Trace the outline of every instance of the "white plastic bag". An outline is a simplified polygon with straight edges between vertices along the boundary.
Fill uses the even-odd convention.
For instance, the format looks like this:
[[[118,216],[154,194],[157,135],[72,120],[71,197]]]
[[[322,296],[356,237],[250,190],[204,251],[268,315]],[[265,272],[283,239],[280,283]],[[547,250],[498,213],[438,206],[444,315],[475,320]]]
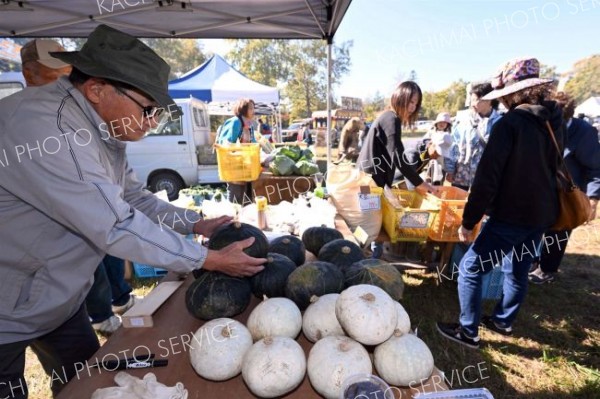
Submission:
[[[183,384],[179,382],[173,387],[169,387],[157,381],[156,376],[152,373],[148,373],[141,379],[130,375],[125,372],[118,372],[114,379],[118,387],[99,388],[92,394],[91,399],[187,399],[188,393]]]

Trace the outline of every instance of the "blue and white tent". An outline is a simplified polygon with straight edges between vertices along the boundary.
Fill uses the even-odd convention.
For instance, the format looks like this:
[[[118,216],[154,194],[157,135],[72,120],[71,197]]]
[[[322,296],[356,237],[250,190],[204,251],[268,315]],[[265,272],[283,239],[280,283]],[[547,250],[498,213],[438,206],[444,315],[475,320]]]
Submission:
[[[192,96],[208,103],[232,103],[241,98],[251,98],[256,102],[275,106],[279,104],[279,92],[277,88],[264,85],[250,79],[235,69],[220,56],[214,55],[202,65],[188,72],[181,77],[169,82],[169,93],[174,98],[187,98]]]

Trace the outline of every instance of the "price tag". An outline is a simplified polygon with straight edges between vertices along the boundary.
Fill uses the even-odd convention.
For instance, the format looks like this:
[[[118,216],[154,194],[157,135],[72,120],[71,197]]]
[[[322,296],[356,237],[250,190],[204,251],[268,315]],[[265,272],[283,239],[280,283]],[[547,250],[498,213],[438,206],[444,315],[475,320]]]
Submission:
[[[364,194],[360,193],[362,194],[358,194],[359,198],[359,206],[361,211],[363,212],[375,210],[380,210],[381,206],[380,195],[372,194]]]
[[[369,235],[368,234],[364,229],[359,226],[358,226],[354,232],[353,234],[361,244],[365,244],[368,239]]]
[[[401,218],[399,222],[399,228],[427,228],[430,215],[430,212],[409,212],[404,214]]]

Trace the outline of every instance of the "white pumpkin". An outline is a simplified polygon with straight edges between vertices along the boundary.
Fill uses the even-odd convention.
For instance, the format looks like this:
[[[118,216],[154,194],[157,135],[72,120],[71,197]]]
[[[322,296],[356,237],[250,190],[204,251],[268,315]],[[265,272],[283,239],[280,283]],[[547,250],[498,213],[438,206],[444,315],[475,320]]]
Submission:
[[[397,315],[397,322],[395,330],[399,330],[403,334],[409,333],[411,329],[411,325],[410,318],[408,314],[404,308],[399,302],[395,302],[395,306]]]
[[[302,330],[307,339],[312,342],[316,342],[321,339],[328,336],[344,336],[345,334],[335,314],[335,305],[339,294],[327,294],[320,297],[315,296],[311,299],[311,303],[304,313],[302,326]]]
[[[403,334],[397,330],[392,337],[381,345],[377,346],[374,352],[374,361],[376,369],[380,377],[384,379],[388,384],[399,386],[412,386],[418,384],[427,379],[431,376],[434,365],[434,360],[431,352],[425,343],[419,338],[411,334]]]
[[[309,354],[307,365],[308,374],[310,382],[317,392],[326,398],[331,399],[335,399],[339,398],[342,386],[347,377],[357,374],[365,373],[372,374],[372,363],[368,353],[362,345],[349,337],[337,336],[328,336],[316,342]]]
[[[247,328],[240,322],[227,318],[220,318],[205,323],[193,336],[190,348],[190,359],[193,369],[203,378],[216,381],[223,381],[238,375],[242,369],[242,363],[245,353],[249,350],[253,343],[251,335]]]
[[[306,359],[303,350],[296,341],[288,337],[266,337],[253,345],[245,354],[242,369],[242,377],[252,393],[259,397],[268,398],[281,396],[295,389],[303,381],[306,370]]]
[[[336,315],[338,320],[348,336],[365,345],[377,345],[387,340],[393,333],[397,323],[397,311],[392,298],[382,289],[372,285],[363,284],[354,286],[348,288],[341,293],[336,302]]]
[[[296,304],[291,300],[286,298],[265,298],[265,300],[256,306],[250,314],[246,324],[254,340],[257,341],[268,336],[282,336],[289,337],[293,339],[297,337],[302,327],[302,316],[300,311]]]

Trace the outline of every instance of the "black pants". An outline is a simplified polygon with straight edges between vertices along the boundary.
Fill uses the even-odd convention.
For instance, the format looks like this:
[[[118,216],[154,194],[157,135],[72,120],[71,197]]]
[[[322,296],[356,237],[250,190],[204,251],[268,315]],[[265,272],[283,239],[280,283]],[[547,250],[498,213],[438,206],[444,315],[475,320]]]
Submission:
[[[8,398],[13,399],[26,399],[29,395],[24,377],[25,359],[25,350],[29,345],[37,356],[45,371],[51,377],[51,387],[54,398],[69,379],[76,375],[76,366],[81,370],[81,364],[90,358],[100,347],[97,337],[92,327],[83,304],[76,314],[52,332],[36,339],[0,345],[0,399]]]
[[[253,202],[254,198],[252,187],[252,183],[235,184],[237,183],[228,183],[228,190],[229,194],[228,199],[230,201],[244,206],[248,204]]]
[[[541,270],[545,273],[553,273],[557,272],[564,256],[570,235],[572,231],[572,230],[565,231],[549,231],[545,232],[544,237],[542,241],[541,254],[539,262]]]

